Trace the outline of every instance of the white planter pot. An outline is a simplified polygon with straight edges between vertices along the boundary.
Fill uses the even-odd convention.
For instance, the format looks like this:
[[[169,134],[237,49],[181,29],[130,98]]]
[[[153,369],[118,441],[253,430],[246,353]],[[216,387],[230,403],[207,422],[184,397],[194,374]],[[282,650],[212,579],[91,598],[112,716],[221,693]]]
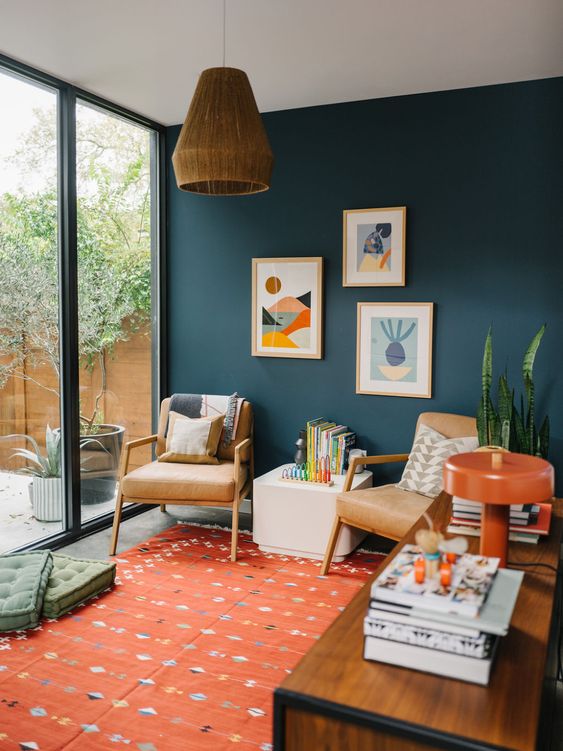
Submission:
[[[62,502],[62,485],[61,478],[56,477],[48,478],[34,477],[32,482],[29,486],[29,493],[34,515],[38,521],[48,522],[61,521],[63,505]]]

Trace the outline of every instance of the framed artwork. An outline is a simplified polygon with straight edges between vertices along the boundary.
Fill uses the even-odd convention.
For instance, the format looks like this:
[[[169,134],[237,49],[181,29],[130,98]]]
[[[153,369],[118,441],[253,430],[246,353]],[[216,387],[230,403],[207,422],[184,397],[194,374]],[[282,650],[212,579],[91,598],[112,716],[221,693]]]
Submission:
[[[320,359],[322,355],[322,317],[323,257],[304,257],[300,258],[256,258],[252,260],[252,356]]]
[[[433,303],[358,303],[357,326],[356,393],[426,398],[431,398],[432,368],[432,339]]]
[[[343,212],[343,286],[347,287],[357,286],[361,287],[376,286],[405,286],[405,251],[406,207],[347,210]]]

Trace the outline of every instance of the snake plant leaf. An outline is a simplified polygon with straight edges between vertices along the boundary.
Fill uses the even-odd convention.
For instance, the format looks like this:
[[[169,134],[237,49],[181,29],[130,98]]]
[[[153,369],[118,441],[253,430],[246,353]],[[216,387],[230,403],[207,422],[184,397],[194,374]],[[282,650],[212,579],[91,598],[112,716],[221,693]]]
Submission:
[[[536,445],[535,412],[535,388],[533,379],[529,377],[525,379],[525,389],[527,396],[527,410],[525,427],[526,431],[526,449],[525,453],[531,454],[535,454]]]
[[[533,368],[536,354],[546,329],[546,324],[543,324],[530,343],[525,353],[523,361],[523,375],[524,383],[528,379],[532,379],[533,375]]]
[[[478,441],[480,446],[486,446],[488,443],[488,425],[485,418],[484,400],[481,398],[478,408],[476,417],[478,437]]]
[[[486,338],[483,357],[482,370],[482,392],[483,420],[486,427],[486,433],[487,439],[484,445],[491,444],[492,438],[490,429],[491,417],[489,409],[491,402],[490,397],[490,393],[492,382],[492,359],[493,355],[492,344],[492,326],[490,326]]]
[[[549,450],[550,428],[550,424],[549,417],[546,415],[539,431],[538,436],[538,453],[542,458],[547,459],[548,454]]]
[[[506,374],[502,374],[499,379],[498,392],[498,414],[501,424],[501,436],[500,445],[509,451],[514,442],[513,438],[514,430],[513,422],[514,400],[514,391],[510,389]]]
[[[514,417],[515,437],[515,450],[520,453],[526,453],[525,449],[526,443],[526,433],[523,419],[520,412],[515,408],[513,413]]]

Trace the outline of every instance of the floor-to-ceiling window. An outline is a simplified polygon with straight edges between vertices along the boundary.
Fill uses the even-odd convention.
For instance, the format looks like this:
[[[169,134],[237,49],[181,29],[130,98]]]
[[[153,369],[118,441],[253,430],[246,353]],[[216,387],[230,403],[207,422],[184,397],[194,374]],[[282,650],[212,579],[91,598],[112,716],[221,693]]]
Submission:
[[[151,358],[152,348],[151,313],[152,309],[151,288],[151,133],[146,129],[94,107],[78,102],[76,109],[78,304],[80,374],[81,505],[83,521],[114,508],[118,465],[122,442],[151,434]],[[150,460],[150,448],[134,452],[133,462]]]
[[[0,120],[0,552],[79,535],[85,526],[107,522],[114,507],[119,454],[123,442],[152,432],[161,386],[159,376],[159,260],[162,249],[159,214],[162,207],[159,187],[162,146],[160,127],[69,86],[1,58],[0,63],[0,99],[3,103],[3,116]]]

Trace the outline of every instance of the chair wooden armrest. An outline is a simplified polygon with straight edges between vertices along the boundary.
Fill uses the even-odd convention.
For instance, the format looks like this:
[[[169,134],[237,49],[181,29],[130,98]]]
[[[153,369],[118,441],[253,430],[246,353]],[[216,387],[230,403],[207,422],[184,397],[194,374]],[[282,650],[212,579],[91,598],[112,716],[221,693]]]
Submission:
[[[356,468],[359,464],[368,465],[372,465],[399,462],[405,462],[409,459],[409,454],[394,454],[390,455],[355,456],[350,459],[349,466],[343,487],[343,492],[347,492],[351,489]]]
[[[237,494],[239,489],[240,470],[241,462],[241,452],[244,448],[252,446],[252,439],[253,438],[249,437],[240,442],[235,448],[234,457],[234,476],[235,498]]]
[[[153,433],[153,435],[138,439],[126,442],[123,447],[122,451],[119,474],[120,481],[127,473],[129,462],[130,453],[133,449],[156,442],[158,435]]]

